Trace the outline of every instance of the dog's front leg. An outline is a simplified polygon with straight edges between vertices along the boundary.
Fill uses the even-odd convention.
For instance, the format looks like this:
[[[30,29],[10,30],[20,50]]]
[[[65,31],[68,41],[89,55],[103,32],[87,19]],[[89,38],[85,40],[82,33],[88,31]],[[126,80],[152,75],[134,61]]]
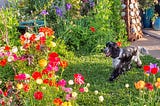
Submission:
[[[114,69],[109,79],[109,81],[113,81],[114,80],[121,74],[122,74],[123,70],[122,72],[121,68],[117,67],[119,68]]]

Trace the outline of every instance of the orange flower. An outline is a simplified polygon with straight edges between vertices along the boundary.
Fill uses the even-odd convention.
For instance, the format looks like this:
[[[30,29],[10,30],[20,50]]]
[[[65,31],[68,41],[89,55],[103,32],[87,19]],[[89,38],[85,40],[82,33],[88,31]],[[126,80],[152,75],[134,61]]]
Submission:
[[[156,82],[155,85],[157,88],[160,88],[160,82]]]
[[[143,89],[145,86],[145,82],[141,80],[136,83],[134,83],[136,89]]]
[[[63,101],[59,98],[55,98],[53,101],[53,103],[57,106],[58,106],[62,105]]]
[[[122,43],[121,42],[117,42],[115,43],[119,46],[117,47],[121,47],[122,45]]]
[[[60,61],[60,65],[62,68],[66,68],[68,65],[67,61]]]
[[[50,28],[46,27],[41,27],[40,29],[39,27],[39,32],[43,32],[45,35],[50,36],[54,35],[54,31]]]

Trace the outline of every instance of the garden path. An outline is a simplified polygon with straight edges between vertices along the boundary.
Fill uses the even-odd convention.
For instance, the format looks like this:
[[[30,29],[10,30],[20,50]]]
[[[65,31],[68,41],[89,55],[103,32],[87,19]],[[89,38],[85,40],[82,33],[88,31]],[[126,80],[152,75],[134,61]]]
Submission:
[[[146,48],[146,50],[147,48],[150,54],[151,55],[157,59],[160,59],[160,31],[155,31],[146,29],[148,30],[145,30],[145,29],[143,30],[144,36],[144,37],[137,40],[138,41],[131,42],[131,45],[142,46]]]

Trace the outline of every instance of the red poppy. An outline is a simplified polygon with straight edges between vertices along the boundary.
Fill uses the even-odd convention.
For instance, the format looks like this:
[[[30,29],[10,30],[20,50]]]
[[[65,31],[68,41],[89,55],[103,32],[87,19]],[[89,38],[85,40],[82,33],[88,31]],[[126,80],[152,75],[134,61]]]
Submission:
[[[60,61],[60,65],[62,68],[66,68],[68,65],[67,61]]]
[[[34,79],[35,80],[39,78],[41,79],[42,78],[42,74],[39,72],[36,71],[32,73],[32,76]]]
[[[152,74],[157,74],[158,70],[158,68],[152,68],[151,71]]]
[[[34,98],[37,100],[42,100],[43,98],[43,93],[40,91],[38,91],[34,93]]]
[[[144,67],[143,65],[143,70],[146,72],[150,70],[150,66],[149,65],[145,65]]]
[[[146,83],[145,86],[148,90],[153,91],[154,88],[152,84],[150,83]]]
[[[122,45],[122,43],[120,42],[116,42],[116,43],[120,48]]]
[[[62,105],[63,101],[59,98],[55,98],[53,101],[53,103],[57,106],[58,106]]]
[[[36,46],[36,50],[40,50],[41,49],[40,44],[37,44]]]
[[[93,33],[94,32],[96,31],[94,27],[90,27],[90,29]]]
[[[84,84],[84,77],[80,74],[74,74],[74,80],[76,84],[81,84],[79,85]]]
[[[3,50],[9,51],[10,49],[10,47],[9,46],[5,46],[5,49]]]
[[[4,67],[7,63],[7,59],[2,59],[4,60],[0,60],[0,66]]]

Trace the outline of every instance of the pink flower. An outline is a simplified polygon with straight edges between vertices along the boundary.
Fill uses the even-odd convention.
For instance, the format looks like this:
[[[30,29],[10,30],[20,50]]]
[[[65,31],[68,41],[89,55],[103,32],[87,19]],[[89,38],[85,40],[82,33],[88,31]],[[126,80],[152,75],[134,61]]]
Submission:
[[[76,84],[81,84],[79,85],[84,84],[84,77],[80,74],[74,74],[74,80]]]
[[[0,91],[0,95],[4,93],[3,92],[1,88]]]
[[[62,87],[62,91],[63,89],[64,91],[69,93],[72,92],[72,88],[68,88]]]
[[[82,94],[84,92],[84,88],[79,88],[79,90]]]
[[[66,94],[66,99],[67,101],[71,100],[72,96],[72,94]]]
[[[66,81],[63,79],[61,80],[57,83],[58,85],[59,86],[64,87],[66,85]]]
[[[26,74],[22,74],[24,73],[16,75],[15,75],[14,79],[15,77],[15,80],[26,80],[27,79]]]

